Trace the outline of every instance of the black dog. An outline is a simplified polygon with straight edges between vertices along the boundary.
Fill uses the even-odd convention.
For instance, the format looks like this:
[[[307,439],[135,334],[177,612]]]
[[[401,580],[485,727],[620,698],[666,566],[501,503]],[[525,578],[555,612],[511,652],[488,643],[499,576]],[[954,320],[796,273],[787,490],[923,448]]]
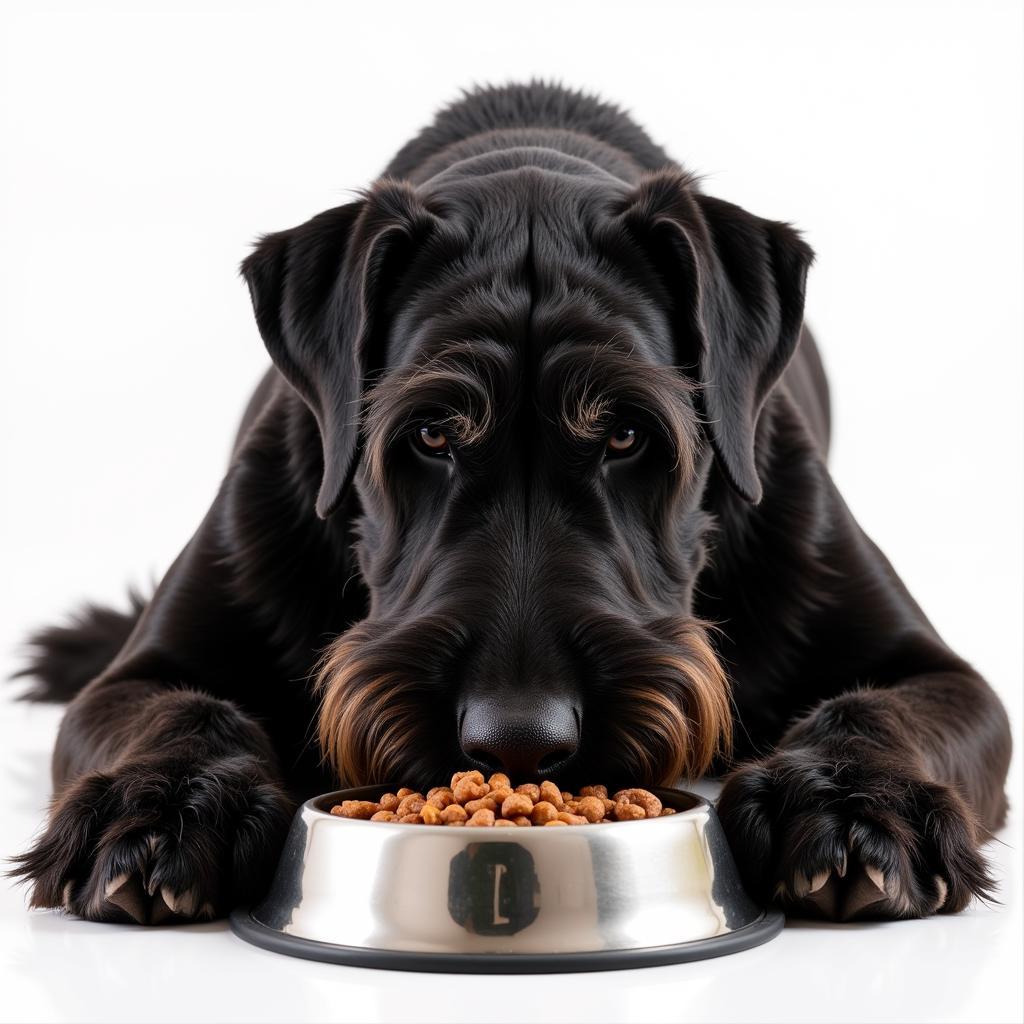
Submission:
[[[960,909],[992,887],[977,846],[1003,820],[1010,741],[1006,714],[984,680],[944,645],[889,565],[852,518],[826,471],[830,408],[822,366],[802,322],[805,276],[813,254],[792,229],[706,195],[627,115],[586,95],[537,84],[480,90],[442,112],[359,199],[261,241],[243,266],[263,338],[275,363],[248,405],[229,469],[211,509],[148,603],[127,616],[100,610],[35,637],[36,698],[71,700],[54,753],[55,798],[47,829],[16,867],[33,884],[32,903],[102,920],[156,920],[221,914],[265,885],[295,800],[343,782],[391,781],[427,788],[464,765],[574,783],[664,784],[726,766],[731,736],[738,766],[728,778],[719,807],[744,876],[756,896],[826,917],[910,917]]]

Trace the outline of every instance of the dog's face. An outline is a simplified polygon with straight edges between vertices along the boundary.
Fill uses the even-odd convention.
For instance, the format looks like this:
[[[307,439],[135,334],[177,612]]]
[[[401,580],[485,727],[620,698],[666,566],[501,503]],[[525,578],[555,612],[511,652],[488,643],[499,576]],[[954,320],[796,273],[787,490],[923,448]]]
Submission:
[[[419,188],[386,181],[358,201],[263,242],[244,267],[271,355],[317,415],[323,441],[324,475],[317,508],[326,518],[352,487],[358,497],[357,554],[371,603],[368,617],[337,639],[320,662],[321,740],[345,782],[392,780],[427,786],[467,763],[525,778],[555,776],[567,784],[597,778],[654,784],[701,773],[730,731],[728,687],[703,625],[691,617],[692,590],[706,558],[712,519],[703,499],[714,461],[748,500],[760,497],[753,450],[757,411],[796,343],[809,252],[790,230],[698,194],[679,171],[652,175],[634,190],[571,159],[509,170],[477,158]]]

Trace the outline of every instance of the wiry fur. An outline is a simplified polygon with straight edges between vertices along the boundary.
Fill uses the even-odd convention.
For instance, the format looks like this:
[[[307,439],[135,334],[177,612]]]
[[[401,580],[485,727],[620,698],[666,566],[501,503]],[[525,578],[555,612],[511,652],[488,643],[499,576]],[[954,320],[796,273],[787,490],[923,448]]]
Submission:
[[[242,267],[273,367],[250,400],[227,474],[207,515],[146,606],[126,616],[94,610],[78,624],[42,632],[30,667],[40,699],[72,697],[54,753],[55,798],[46,829],[16,864],[37,906],[62,906],[89,918],[145,921],[210,916],[257,895],[274,863],[293,802],[345,779],[431,786],[465,763],[575,782],[653,783],[726,765],[731,733],[737,762],[719,805],[738,863],[755,897],[831,918],[915,916],[958,909],[993,890],[978,844],[1003,820],[1010,745],[1006,714],[986,683],[943,643],[882,555],[859,528],[828,475],[829,399],[822,366],[801,318],[810,250],[793,229],[711,197],[622,111],[585,94],[535,83],[475,91],[439,114],[356,200],[261,240]],[[604,460],[605,441],[618,422],[639,428],[642,439],[629,459]],[[454,461],[416,450],[415,433],[427,423],[449,435]]]
[[[67,702],[103,671],[126,642],[146,602],[138,591],[129,590],[129,610],[124,612],[90,603],[73,613],[66,624],[48,626],[35,631],[27,640],[28,655],[25,666],[11,677],[30,679],[32,684],[22,695],[23,699],[44,702]]]

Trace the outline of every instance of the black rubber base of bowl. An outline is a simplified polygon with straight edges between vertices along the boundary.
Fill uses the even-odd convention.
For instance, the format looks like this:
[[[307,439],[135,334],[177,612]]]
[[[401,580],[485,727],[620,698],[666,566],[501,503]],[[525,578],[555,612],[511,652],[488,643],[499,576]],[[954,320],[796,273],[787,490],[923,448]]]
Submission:
[[[243,939],[266,950],[306,959],[362,967],[405,971],[477,974],[559,973],[628,969],[695,961],[741,951],[767,942],[783,929],[784,915],[772,910],[764,912],[758,920],[738,930],[712,938],[671,945],[644,948],[556,954],[463,954],[421,953],[338,945],[294,936],[270,928],[253,919],[248,908],[239,908],[232,913],[230,922],[233,932]]]

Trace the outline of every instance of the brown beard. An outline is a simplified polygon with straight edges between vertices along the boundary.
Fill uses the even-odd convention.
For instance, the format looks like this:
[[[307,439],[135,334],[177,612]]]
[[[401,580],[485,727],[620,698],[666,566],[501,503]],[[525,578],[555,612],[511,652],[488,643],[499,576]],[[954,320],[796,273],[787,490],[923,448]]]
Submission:
[[[331,644],[317,665],[315,687],[320,696],[319,733],[320,748],[344,785],[427,780],[436,775],[439,762],[459,768],[457,743],[451,726],[452,710],[437,695],[444,691],[445,662],[460,642],[459,630],[447,619],[425,617],[398,629],[370,620],[355,625]],[[603,618],[584,627],[582,638],[601,679],[590,722],[599,733],[602,747],[589,758],[594,765],[605,760],[624,781],[647,785],[672,784],[682,777],[700,778],[718,753],[728,753],[731,745],[732,719],[729,682],[711,646],[705,623],[662,619],[643,630]]]
[[[316,667],[315,688],[321,699],[319,714],[319,740],[324,759],[330,762],[342,784],[351,786],[382,782],[402,782],[428,777],[439,761],[439,752],[455,741],[451,714],[443,715],[448,702],[436,699],[445,692],[445,671],[453,650],[463,643],[458,628],[442,617],[426,616],[398,628],[382,622],[365,620],[349,629],[330,644]]]

